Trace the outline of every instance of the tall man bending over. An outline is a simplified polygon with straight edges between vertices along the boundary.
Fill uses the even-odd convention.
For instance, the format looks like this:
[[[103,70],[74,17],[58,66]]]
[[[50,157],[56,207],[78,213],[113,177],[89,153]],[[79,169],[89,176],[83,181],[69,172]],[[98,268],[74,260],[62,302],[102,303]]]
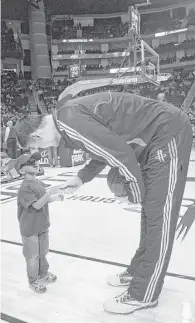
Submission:
[[[177,108],[165,102],[150,99],[127,93],[103,92],[67,101],[62,100],[58,102],[55,115],[41,116],[29,116],[17,123],[16,130],[18,141],[21,147],[45,148],[49,146],[58,146],[61,139],[64,140],[65,147],[83,150],[90,153],[92,159],[77,175],[64,184],[68,192],[73,192],[83,184],[90,181],[107,166],[116,167],[129,183],[131,195],[130,203],[141,203],[142,207],[141,218],[141,232],[140,243],[128,269],[122,273],[109,278],[108,284],[118,286],[129,284],[129,288],[121,295],[107,301],[104,305],[105,312],[119,314],[129,314],[135,311],[156,306],[164,281],[172,250],[178,217],[186,180],[192,143],[192,128],[187,115]]]

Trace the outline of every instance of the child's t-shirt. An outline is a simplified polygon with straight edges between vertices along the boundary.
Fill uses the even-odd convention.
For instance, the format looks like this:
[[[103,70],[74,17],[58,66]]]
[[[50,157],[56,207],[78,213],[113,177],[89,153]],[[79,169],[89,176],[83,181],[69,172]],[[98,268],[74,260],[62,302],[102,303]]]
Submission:
[[[21,184],[19,189],[17,198],[18,214],[18,218],[20,226],[20,231],[22,236],[26,236],[26,237],[34,235],[40,233],[45,230],[50,226],[49,220],[49,216],[48,203],[47,203],[39,210],[37,210],[31,205],[45,195],[46,191],[45,188],[45,184],[39,180],[25,180]]]

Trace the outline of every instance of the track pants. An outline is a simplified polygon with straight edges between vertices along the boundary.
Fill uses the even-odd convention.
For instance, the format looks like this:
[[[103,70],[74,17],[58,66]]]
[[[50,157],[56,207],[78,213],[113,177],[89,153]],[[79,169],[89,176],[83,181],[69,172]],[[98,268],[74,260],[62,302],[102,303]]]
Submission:
[[[184,191],[187,175],[192,144],[192,128],[190,122],[186,120],[180,132],[174,138],[170,139],[169,143],[160,149],[150,154],[144,162],[143,174],[146,190],[145,198],[142,204],[141,221],[141,234],[139,247],[134,256],[128,269],[133,278],[128,291],[131,296],[139,301],[149,302],[158,299],[161,292],[171,255],[180,208]]]

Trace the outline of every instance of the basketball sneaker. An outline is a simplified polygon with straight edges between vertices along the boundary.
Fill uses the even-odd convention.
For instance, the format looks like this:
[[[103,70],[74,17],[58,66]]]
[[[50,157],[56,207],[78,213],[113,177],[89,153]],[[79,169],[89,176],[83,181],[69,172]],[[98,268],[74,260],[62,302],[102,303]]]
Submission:
[[[56,281],[57,280],[57,276],[50,272],[48,272],[48,273],[43,276],[42,276],[40,280],[44,283],[52,283]]]
[[[40,293],[38,294],[46,292],[46,287],[40,279],[38,279],[33,282],[29,284],[29,287],[34,291],[37,293]]]
[[[136,311],[152,308],[157,306],[158,304],[158,300],[156,300],[152,302],[146,302],[138,301],[131,297],[127,290],[120,295],[111,299],[104,303],[104,307],[103,305],[105,311],[111,314],[121,314],[125,315],[134,313]]]
[[[107,281],[108,285],[116,287],[125,286],[129,286],[131,281],[133,277],[129,272],[128,269],[123,272],[118,274],[109,276],[107,279]]]

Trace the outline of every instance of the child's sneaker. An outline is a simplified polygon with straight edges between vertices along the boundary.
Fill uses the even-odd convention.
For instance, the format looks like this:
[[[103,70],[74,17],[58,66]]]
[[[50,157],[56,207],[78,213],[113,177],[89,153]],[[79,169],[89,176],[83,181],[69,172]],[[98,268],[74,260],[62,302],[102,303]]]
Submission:
[[[41,281],[44,283],[52,283],[56,281],[57,280],[57,276],[53,274],[50,272],[48,272],[48,273],[41,277]]]
[[[42,283],[43,282],[39,280],[41,279],[37,279],[37,280],[29,284],[29,287],[35,291],[37,293],[42,293],[46,292],[46,286]]]

